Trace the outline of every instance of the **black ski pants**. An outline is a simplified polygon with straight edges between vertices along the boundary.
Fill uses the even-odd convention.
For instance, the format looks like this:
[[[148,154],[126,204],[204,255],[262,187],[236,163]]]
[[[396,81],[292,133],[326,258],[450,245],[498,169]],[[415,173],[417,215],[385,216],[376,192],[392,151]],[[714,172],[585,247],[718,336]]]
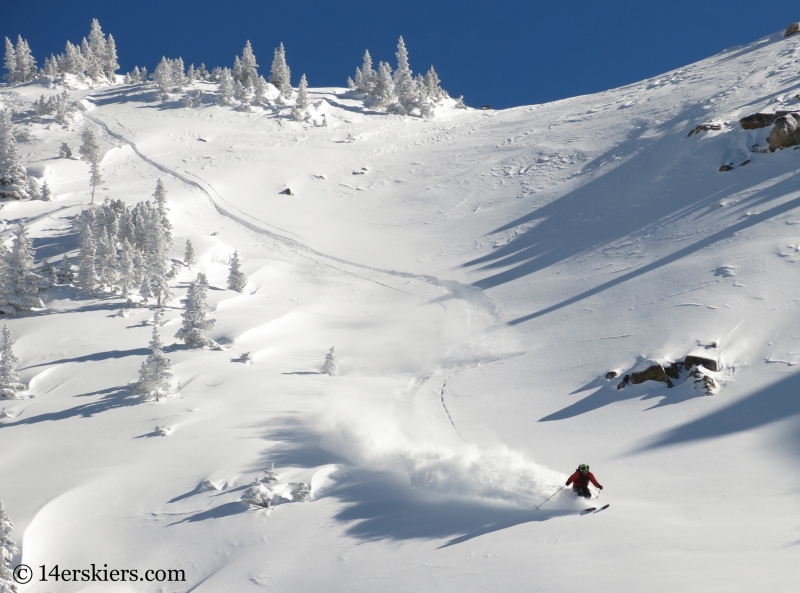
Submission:
[[[577,485],[573,485],[573,491],[579,496],[584,497],[588,499],[592,496],[590,491],[588,487],[581,487]]]

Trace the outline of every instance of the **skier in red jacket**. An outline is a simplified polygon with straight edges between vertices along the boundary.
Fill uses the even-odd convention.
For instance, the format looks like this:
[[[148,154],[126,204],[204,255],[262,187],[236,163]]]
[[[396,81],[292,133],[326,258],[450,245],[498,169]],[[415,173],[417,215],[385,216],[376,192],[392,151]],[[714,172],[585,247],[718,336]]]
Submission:
[[[589,489],[589,482],[595,485],[598,489],[602,490],[603,486],[598,483],[594,475],[589,470],[589,465],[585,464],[581,464],[575,472],[575,473],[570,476],[566,483],[567,486],[573,483],[573,490],[578,496],[582,496],[586,498],[591,498],[591,493]]]

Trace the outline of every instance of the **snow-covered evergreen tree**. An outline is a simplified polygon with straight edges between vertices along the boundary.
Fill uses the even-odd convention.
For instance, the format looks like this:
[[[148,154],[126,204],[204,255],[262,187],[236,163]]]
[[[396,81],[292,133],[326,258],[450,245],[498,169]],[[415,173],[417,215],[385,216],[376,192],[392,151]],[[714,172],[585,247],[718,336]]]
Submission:
[[[234,80],[233,84],[234,88],[233,95],[240,103],[238,109],[241,111],[250,111],[250,101],[251,89],[247,87],[237,80]]]
[[[209,74],[204,63],[201,63],[200,67],[196,70],[196,77],[200,80],[204,80],[202,81],[208,80]]]
[[[13,44],[7,36],[5,39],[5,45],[4,66],[7,72],[2,78],[10,84],[18,82],[19,74],[17,70],[17,61],[16,52]]]
[[[70,148],[66,143],[67,142],[62,142],[62,144],[60,148],[59,149],[59,154],[60,158],[71,158],[72,156],[72,152]]]
[[[223,105],[230,105],[234,97],[234,89],[233,78],[229,69],[223,68],[219,75],[219,85],[220,103]]]
[[[52,193],[47,182],[45,181],[42,186],[41,193],[41,201],[52,201]]]
[[[118,59],[114,37],[109,33],[107,40],[105,56],[103,67],[104,74],[111,83],[115,82],[116,76],[115,74],[119,67]]]
[[[230,260],[229,269],[229,273],[227,283],[228,289],[241,293],[243,291],[246,284],[246,276],[240,269],[240,262],[238,252],[235,250]]]
[[[196,264],[195,256],[195,252],[191,240],[187,239],[185,244],[184,263],[187,266],[192,266]]]
[[[20,553],[12,537],[15,528],[0,500],[0,593],[19,593],[12,569],[12,562],[14,557]]]
[[[23,391],[27,387],[19,381],[19,377],[16,371],[16,367],[18,360],[13,351],[14,341],[10,330],[6,324],[3,328],[2,332],[3,336],[3,345],[0,351],[0,397],[8,399],[16,399],[18,391]]]
[[[269,82],[273,84],[281,93],[283,97],[290,98],[292,93],[290,69],[286,61],[285,49],[282,42],[279,47],[275,50],[274,55]]]
[[[355,89],[362,93],[372,94],[374,91],[378,73],[372,68],[372,58],[368,50],[366,50],[363,59],[363,63],[361,68],[356,70],[356,77],[354,83]]]
[[[24,226],[20,224],[15,234],[15,240],[7,259],[7,265],[5,273],[5,280],[0,291],[0,298],[6,311],[10,306],[14,312],[29,311],[35,308],[44,307],[39,294],[39,288],[45,285],[45,281],[34,269],[34,254],[31,241]]]
[[[171,361],[163,354],[163,346],[159,334],[160,313],[156,312],[153,322],[153,331],[151,340],[149,345],[151,353],[141,365],[139,373],[139,380],[134,386],[137,393],[144,395],[147,400],[158,400],[169,392],[172,375],[171,370]]]
[[[324,364],[321,370],[321,373],[326,374],[330,376],[334,376],[338,373],[335,350],[335,346],[331,347],[325,358]]]
[[[183,322],[175,337],[184,341],[184,343],[193,347],[200,348],[208,346],[213,347],[218,346],[207,336],[207,332],[213,328],[216,320],[207,318],[208,312],[207,297],[208,283],[206,277],[203,273],[198,273],[196,280],[190,286],[187,292],[186,298],[181,301],[184,305],[182,314]]]
[[[41,269],[40,274],[45,281],[46,288],[49,288],[53,286],[58,283],[56,271],[52,264],[49,260],[45,259],[44,258]]]
[[[301,121],[305,119],[308,106],[308,95],[307,91],[308,87],[307,79],[305,74],[303,74],[300,79],[296,101],[295,105],[292,111],[292,114],[294,121]]]
[[[419,89],[413,77],[408,58],[408,53],[403,39],[401,35],[398,42],[396,55],[398,62],[397,68],[394,73],[393,79],[398,102],[400,107],[407,112],[409,112],[420,104]]]
[[[394,82],[392,76],[392,70],[388,63],[384,62],[380,62],[373,95],[376,107],[388,109],[396,100]]]
[[[0,111],[0,198],[4,199],[21,200],[29,198],[27,173],[21,163],[20,156],[14,135],[10,109],[6,108]]]
[[[81,136],[82,140],[82,144],[79,150],[82,159],[90,164],[91,175],[90,176],[90,182],[92,189],[91,198],[92,204],[94,201],[94,196],[97,185],[103,182],[100,169],[101,151],[101,147],[98,136],[94,129],[87,125],[84,129]]]
[[[266,80],[263,76],[259,75],[256,80],[254,84],[254,94],[253,99],[256,104],[261,104],[265,102],[268,90],[268,84]]]
[[[96,269],[96,260],[97,246],[91,226],[87,226],[85,230],[81,235],[81,247],[79,259],[79,263],[78,282],[82,288],[92,295],[96,293],[98,286],[98,279]]]
[[[121,295],[126,298],[130,295],[132,290],[137,286],[136,279],[136,273],[134,265],[134,255],[130,244],[127,239],[123,239],[117,266],[119,273],[119,285]]]
[[[75,281],[74,274],[68,258],[66,254],[64,254],[58,269],[56,273],[57,280],[59,284],[69,284]]]
[[[164,248],[168,252],[171,248],[173,243],[172,230],[172,225],[168,217],[168,209],[166,205],[166,201],[167,191],[160,177],[158,178],[153,196],[155,204],[159,217],[158,221],[161,226],[165,243]]]
[[[253,88],[255,85],[259,75],[257,71],[258,65],[252,47],[251,42],[248,40],[243,50],[242,57],[240,63],[240,82],[248,88]]]
[[[38,186],[36,181],[32,177],[28,177],[28,193],[29,199],[34,200],[41,200],[41,193]]]

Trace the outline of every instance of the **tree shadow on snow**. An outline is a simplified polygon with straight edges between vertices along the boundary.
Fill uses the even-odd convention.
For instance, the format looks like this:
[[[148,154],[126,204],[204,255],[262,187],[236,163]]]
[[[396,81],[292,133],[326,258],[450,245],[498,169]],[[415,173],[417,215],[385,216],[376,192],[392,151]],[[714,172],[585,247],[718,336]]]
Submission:
[[[784,379],[705,416],[665,432],[634,452],[644,452],[660,448],[727,436],[786,420],[790,423],[790,438],[782,438],[781,443],[792,448],[795,455],[800,454],[800,399],[797,395],[800,391],[800,373],[796,373]]]
[[[202,512],[196,513],[179,521],[168,524],[167,527],[184,523],[191,523],[203,521],[211,519],[219,519],[247,512],[248,506],[238,501],[225,503]]]
[[[141,396],[134,394],[128,386],[114,387],[86,394],[80,394],[73,397],[85,397],[93,395],[104,395],[101,399],[57,412],[45,413],[23,418],[13,422],[3,424],[4,427],[35,424],[42,422],[57,421],[77,417],[90,418],[103,412],[139,404],[141,400]]]

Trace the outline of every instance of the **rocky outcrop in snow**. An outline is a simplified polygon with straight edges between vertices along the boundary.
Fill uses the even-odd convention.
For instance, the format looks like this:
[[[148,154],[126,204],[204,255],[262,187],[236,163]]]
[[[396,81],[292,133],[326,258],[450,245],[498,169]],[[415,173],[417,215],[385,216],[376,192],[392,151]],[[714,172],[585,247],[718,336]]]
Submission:
[[[785,37],[788,37],[800,32],[800,22],[796,22],[796,23],[791,24],[786,30],[784,34]]]
[[[770,151],[773,152],[779,148],[789,147],[800,144],[800,113],[793,112],[776,118],[773,128],[767,140],[768,142]]]

